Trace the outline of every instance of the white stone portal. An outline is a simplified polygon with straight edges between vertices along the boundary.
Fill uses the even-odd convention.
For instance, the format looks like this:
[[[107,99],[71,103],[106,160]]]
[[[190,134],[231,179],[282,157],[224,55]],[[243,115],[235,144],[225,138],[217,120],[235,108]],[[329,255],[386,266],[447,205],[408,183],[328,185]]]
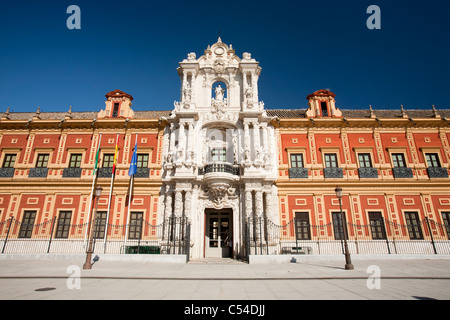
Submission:
[[[235,51],[219,38],[217,42],[206,49],[198,60],[195,53],[190,53],[180,64],[178,71],[181,81],[180,101],[174,101],[174,109],[169,118],[164,119],[167,123],[164,140],[163,185],[161,195],[161,220],[173,216],[186,216],[191,223],[191,258],[196,259],[221,254],[235,258],[242,257],[245,220],[253,216],[264,217],[278,223],[277,195],[275,183],[277,176],[277,168],[275,132],[271,122],[273,118],[268,117],[264,109],[264,104],[258,100],[258,89],[257,84],[261,69],[258,62],[248,53],[244,53],[242,59],[235,55]]]

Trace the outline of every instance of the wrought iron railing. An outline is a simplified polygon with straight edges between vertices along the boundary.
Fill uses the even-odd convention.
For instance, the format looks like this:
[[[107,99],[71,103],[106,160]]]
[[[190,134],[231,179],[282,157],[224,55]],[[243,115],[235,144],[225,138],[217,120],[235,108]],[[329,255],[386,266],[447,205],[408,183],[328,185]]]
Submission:
[[[99,168],[97,177],[100,178],[110,178],[112,175],[112,168]]]
[[[330,167],[328,168],[324,168],[324,177],[327,178],[343,178],[343,169],[341,168]]]
[[[367,167],[363,168],[358,168],[359,179],[360,178],[378,178],[378,170],[375,168],[370,167]]]
[[[14,177],[15,168],[0,168],[0,178],[10,178]]]
[[[12,217],[0,224],[0,247],[1,253],[54,253],[81,254],[86,252],[88,243],[91,235],[94,239],[94,253],[121,254],[143,253],[152,254],[185,254],[189,255],[190,233],[190,221],[185,217],[173,217],[165,220],[159,224],[154,224],[142,219],[142,220],[125,225],[108,224],[107,229],[106,224],[99,226],[98,220],[87,223],[75,224],[68,224],[60,222],[56,217],[38,224],[25,224]],[[91,233],[91,224],[95,229]],[[108,233],[105,235],[106,228]]]
[[[306,168],[289,168],[289,178],[292,179],[301,179],[308,178],[308,169]]]
[[[29,171],[29,178],[46,178],[48,174],[48,168],[30,168]]]
[[[150,168],[137,168],[135,176],[137,178],[149,178],[150,172]]]
[[[82,169],[80,168],[64,168],[62,177],[65,178],[77,178],[81,177]]]
[[[431,167],[427,168],[427,171],[429,178],[447,178],[449,177],[447,169],[442,167]]]
[[[413,173],[411,168],[405,167],[397,167],[392,169],[394,178],[413,178]]]
[[[351,254],[450,254],[450,225],[442,224],[427,218],[417,223],[410,225],[397,223],[383,219],[371,224],[362,225],[348,222],[344,223],[347,229],[349,250]],[[254,217],[245,221],[244,234],[245,256],[254,255],[306,254],[323,255],[343,254],[343,241],[338,234],[343,231],[341,226],[335,225],[331,222],[326,224],[314,225],[303,220],[293,219],[282,225],[277,224],[267,219]],[[336,232],[337,227],[341,229]]]

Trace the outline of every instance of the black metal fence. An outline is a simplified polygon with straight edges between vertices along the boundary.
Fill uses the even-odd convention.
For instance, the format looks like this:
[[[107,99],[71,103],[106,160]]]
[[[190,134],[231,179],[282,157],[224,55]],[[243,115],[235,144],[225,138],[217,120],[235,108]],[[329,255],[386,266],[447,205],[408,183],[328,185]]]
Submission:
[[[344,234],[348,235],[348,245],[351,254],[450,254],[450,226],[436,222],[428,218],[413,224],[399,224],[383,219],[378,220],[366,225],[355,224],[347,222],[331,223],[320,225],[313,225],[301,219],[293,219],[284,225],[278,225],[264,218],[252,217],[245,222],[244,234],[245,256],[254,255],[301,254],[328,255],[342,254],[344,250],[343,244]],[[348,229],[343,233],[343,225]]]
[[[190,238],[190,223],[186,217],[170,217],[158,225],[150,223],[144,219],[136,220],[129,224],[123,225],[106,224],[104,220],[97,220],[82,224],[68,224],[56,218],[37,224],[27,224],[12,218],[0,223],[0,247],[1,253],[54,253],[81,254],[86,252],[89,240],[93,238],[94,248],[94,253],[121,254],[186,254],[189,258]]]

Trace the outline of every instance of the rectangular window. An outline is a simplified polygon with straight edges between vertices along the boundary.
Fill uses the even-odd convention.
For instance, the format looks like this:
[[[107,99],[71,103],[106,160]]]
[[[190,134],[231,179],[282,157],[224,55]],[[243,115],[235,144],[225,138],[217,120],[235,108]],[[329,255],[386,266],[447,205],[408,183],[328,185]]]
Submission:
[[[450,239],[450,212],[442,212],[442,217],[444,225],[444,227],[447,233],[448,238]]]
[[[105,233],[106,224],[107,212],[102,212],[104,211],[99,212],[98,210],[95,215],[94,222],[93,227],[94,225],[94,232],[93,230],[94,239],[104,239]]]
[[[149,155],[147,154],[138,154],[137,157],[137,168],[148,168]]]
[[[141,239],[141,233],[143,221],[143,212],[131,212],[130,220],[129,225],[129,233],[128,238],[132,240],[135,239],[133,240]]]
[[[71,217],[72,213],[71,211],[60,211],[57,226],[55,237],[56,238],[61,238],[65,239],[68,238],[70,226]]]
[[[222,149],[213,149],[211,152],[211,157],[213,162],[226,162],[226,149],[220,148]]]
[[[359,153],[358,156],[359,164],[360,168],[371,168],[372,166],[371,158],[369,153]]]
[[[38,154],[35,168],[46,168],[48,164],[49,156],[49,154]]]
[[[392,160],[394,168],[405,167],[406,167],[406,165],[405,158],[403,153],[393,153],[392,156]]]
[[[114,106],[112,116],[113,118],[117,118],[118,117],[119,107],[119,103],[114,103]]]
[[[19,233],[19,238],[31,238],[36,215],[36,211],[24,211],[24,216],[21,223]]]
[[[81,164],[82,154],[71,154],[69,163],[69,167],[72,168],[80,168],[81,166]]]
[[[344,232],[342,220],[340,212],[332,212],[333,229],[334,231],[335,239],[338,240],[344,240]],[[346,221],[345,214],[343,211],[344,221],[345,229],[346,227]]]
[[[14,166],[15,161],[16,157],[16,154],[6,154],[4,160],[3,164],[3,168],[13,168]]]
[[[329,154],[324,154],[325,163],[325,167],[328,168],[338,168],[337,154],[333,153],[332,154],[328,153]]]
[[[114,154],[105,154],[104,153],[103,158],[102,168],[112,168],[113,166],[114,158]]]
[[[295,215],[295,225],[296,239],[299,240],[311,240],[310,231],[309,215],[308,212],[296,212]]]
[[[417,212],[405,212],[405,218],[409,234],[411,240],[422,240],[423,238],[422,231],[418,214]]]
[[[427,153],[426,156],[427,163],[429,168],[440,167],[441,167],[438,155],[437,153]]]
[[[303,162],[303,154],[290,154],[291,166],[291,168],[302,168],[304,167]]]
[[[379,240],[386,239],[386,235],[384,221],[381,212],[368,212],[370,224],[372,234],[372,238],[375,240]]]
[[[327,103],[326,102],[322,102],[320,103],[321,107],[322,115],[323,117],[327,117],[328,115]]]

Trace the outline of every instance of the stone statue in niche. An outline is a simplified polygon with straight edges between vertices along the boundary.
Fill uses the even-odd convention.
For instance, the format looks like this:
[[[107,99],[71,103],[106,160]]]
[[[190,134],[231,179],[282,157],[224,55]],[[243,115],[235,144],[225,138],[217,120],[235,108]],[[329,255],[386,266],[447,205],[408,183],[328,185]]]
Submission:
[[[183,91],[184,97],[184,101],[186,102],[190,102],[191,100],[192,94],[192,90],[190,84],[187,82],[185,87]]]
[[[221,88],[220,84],[216,87],[215,92],[215,101],[218,102],[222,102],[224,98],[224,94],[225,90],[222,88]]]
[[[253,91],[251,87],[247,87],[245,91],[245,95],[246,99],[250,99],[253,98]]]

